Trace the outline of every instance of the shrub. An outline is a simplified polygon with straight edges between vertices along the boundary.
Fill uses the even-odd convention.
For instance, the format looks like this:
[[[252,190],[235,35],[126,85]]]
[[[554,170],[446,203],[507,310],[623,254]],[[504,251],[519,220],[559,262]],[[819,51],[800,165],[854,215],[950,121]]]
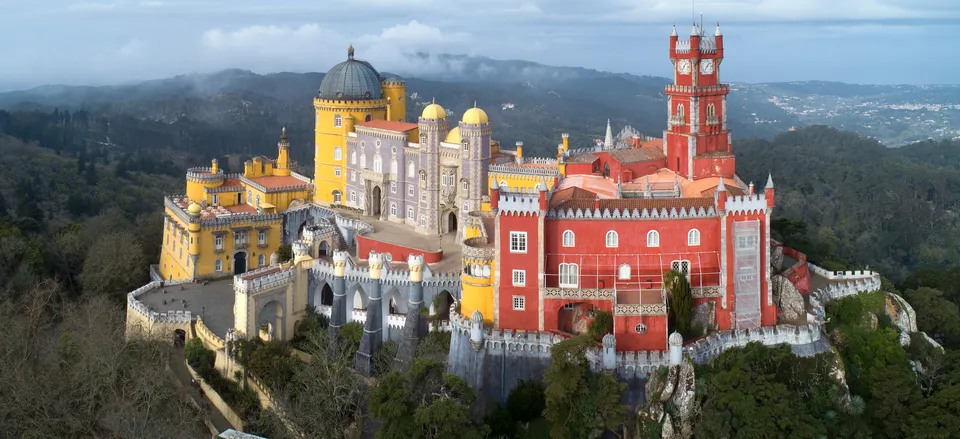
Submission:
[[[203,376],[206,371],[214,368],[215,358],[215,352],[209,350],[204,347],[202,341],[198,338],[193,338],[185,344],[184,349],[185,356],[188,363],[197,373]]]
[[[590,324],[588,328],[589,335],[596,341],[598,342],[602,341],[603,336],[613,331],[613,318],[611,313],[603,310],[596,310],[594,320]]]
[[[541,416],[545,406],[545,397],[543,385],[540,382],[520,380],[516,388],[513,389],[508,397],[506,407],[508,411],[517,422],[529,422]]]
[[[375,376],[380,376],[391,371],[393,363],[398,351],[398,345],[396,341],[388,340],[382,343],[373,355],[373,367],[372,374]]]

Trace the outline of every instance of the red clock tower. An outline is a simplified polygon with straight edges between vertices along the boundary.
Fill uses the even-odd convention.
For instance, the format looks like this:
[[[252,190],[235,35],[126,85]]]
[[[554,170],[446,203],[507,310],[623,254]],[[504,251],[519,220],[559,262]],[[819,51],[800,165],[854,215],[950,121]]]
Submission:
[[[668,128],[664,133],[664,145],[668,168],[691,180],[709,177],[722,177],[733,178],[735,171],[734,157],[731,151],[730,133],[727,124],[727,103],[728,85],[720,83],[719,76],[720,65],[723,59],[723,39],[719,24],[713,36],[705,35],[702,28],[694,24],[689,41],[680,41],[675,26],[670,39],[670,58],[674,68],[674,83],[666,86],[669,113]]]

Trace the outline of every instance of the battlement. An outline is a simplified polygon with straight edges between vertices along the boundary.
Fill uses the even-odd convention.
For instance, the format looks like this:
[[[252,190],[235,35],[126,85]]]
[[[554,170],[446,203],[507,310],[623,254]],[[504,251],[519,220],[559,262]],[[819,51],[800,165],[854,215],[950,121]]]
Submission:
[[[132,310],[142,316],[148,321],[152,323],[175,323],[180,324],[185,323],[189,323],[193,317],[191,311],[178,310],[162,311],[160,312],[154,311],[138,300],[139,296],[147,292],[160,288],[163,286],[175,285],[189,281],[179,281],[167,282],[153,281],[127,294],[127,303],[128,309]]]
[[[344,271],[344,279],[353,282],[373,282],[370,268],[357,265],[345,252],[334,252],[334,264],[323,260],[311,260],[308,270],[322,277],[336,277],[335,264],[339,262],[345,264]],[[431,270],[428,265],[424,264],[422,272],[424,286],[435,286],[447,288],[459,286],[460,282],[460,273],[436,273]],[[389,262],[385,262],[381,271],[380,282],[384,285],[393,285],[398,286],[407,285],[411,280],[411,270],[393,269]]]
[[[706,209],[702,208],[692,208],[650,209],[606,209],[602,211],[598,209],[550,209],[547,214],[548,218],[565,219],[585,219],[608,220],[614,219],[631,220],[652,220],[675,219],[705,218],[716,217],[718,212],[712,207]]]
[[[761,193],[751,195],[727,196],[725,208],[729,214],[762,214],[766,212],[767,207],[765,195]]]
[[[668,84],[665,88],[666,93],[678,93],[689,94],[698,96],[722,94],[727,94],[729,91],[729,87],[727,84],[723,84],[704,86],[686,86],[682,85]]]
[[[499,197],[498,206],[500,214],[531,214],[540,212],[539,193],[540,191],[536,188],[523,188],[511,189],[501,188]]]
[[[829,271],[811,263],[808,263],[808,268],[815,273],[829,280],[846,280],[869,279],[875,279],[879,280],[879,273],[868,270],[846,271]]]
[[[187,180],[188,180],[200,183],[221,182],[223,181],[225,177],[223,171],[218,169],[217,172],[213,172],[213,167],[194,167],[188,169],[186,175]]]
[[[532,167],[513,164],[497,164],[488,166],[488,173],[509,174],[532,175],[538,176],[555,177],[559,175],[558,168],[542,167]],[[534,159],[525,159],[526,163],[530,163],[550,165],[558,165],[555,159],[532,158]],[[538,163],[538,161],[543,161],[543,163]]]
[[[242,274],[234,276],[234,291],[238,293],[251,294],[272,289],[286,285],[290,283],[294,277],[295,271],[294,267],[283,269],[277,266],[267,266]]]

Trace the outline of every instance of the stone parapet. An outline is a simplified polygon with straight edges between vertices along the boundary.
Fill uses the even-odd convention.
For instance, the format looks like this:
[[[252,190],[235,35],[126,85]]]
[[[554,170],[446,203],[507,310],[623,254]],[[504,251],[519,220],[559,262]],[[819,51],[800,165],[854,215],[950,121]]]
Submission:
[[[569,219],[626,220],[652,220],[717,217],[714,207],[706,208],[692,208],[651,209],[602,209],[565,209],[552,209],[547,212],[548,218]],[[727,204],[728,212],[731,206]]]
[[[138,300],[138,296],[149,291],[160,288],[162,286],[176,285],[190,281],[179,281],[167,282],[153,281],[127,294],[127,304],[128,308],[141,315],[150,322],[155,323],[189,323],[192,319],[192,314],[190,311],[178,310],[162,311],[160,312],[154,311]]]
[[[734,347],[740,347],[752,342],[759,342],[767,346],[772,346],[781,344],[798,345],[814,343],[821,339],[822,335],[821,326],[815,322],[807,325],[799,326],[785,324],[772,327],[762,327],[754,329],[745,329],[730,331],[719,331],[684,348],[696,363],[704,363],[720,355],[724,350]]]
[[[755,194],[753,195],[749,195],[727,196],[726,201],[726,211],[731,214],[762,214],[766,212],[767,206],[765,196],[764,194]]]
[[[295,268],[281,269],[276,266],[267,266],[239,275],[234,276],[234,291],[240,293],[250,294],[275,288],[289,284],[293,279],[295,272]]]
[[[843,280],[866,279],[877,279],[879,282],[879,273],[868,270],[846,271],[830,271],[820,267],[811,263],[808,263],[808,268],[815,273],[820,276],[830,280]]]
[[[437,273],[430,271],[428,266],[424,265],[423,272],[423,282],[425,286],[435,286],[448,288],[460,286],[460,273]],[[389,269],[385,263],[381,275],[380,282],[385,285],[407,285],[410,281],[410,270]],[[352,259],[348,257],[344,271],[344,276],[346,280],[354,282],[372,281],[369,268],[357,266]],[[335,274],[334,264],[323,260],[313,260],[309,269],[316,274],[332,278]]]
[[[214,350],[223,349],[226,345],[226,341],[218,336],[204,324],[203,320],[198,317],[195,323],[195,328],[197,335],[209,349]]]

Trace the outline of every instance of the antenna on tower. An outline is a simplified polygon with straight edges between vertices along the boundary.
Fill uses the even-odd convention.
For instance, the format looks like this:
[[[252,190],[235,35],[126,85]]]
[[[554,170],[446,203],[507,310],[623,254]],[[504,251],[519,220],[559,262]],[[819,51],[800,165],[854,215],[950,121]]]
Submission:
[[[695,4],[695,0],[691,0],[692,2],[692,11],[691,9],[692,15],[692,20],[694,25],[696,25],[696,19]]]
[[[700,16],[700,26],[699,28],[702,35],[703,32],[703,14],[701,11]]]

